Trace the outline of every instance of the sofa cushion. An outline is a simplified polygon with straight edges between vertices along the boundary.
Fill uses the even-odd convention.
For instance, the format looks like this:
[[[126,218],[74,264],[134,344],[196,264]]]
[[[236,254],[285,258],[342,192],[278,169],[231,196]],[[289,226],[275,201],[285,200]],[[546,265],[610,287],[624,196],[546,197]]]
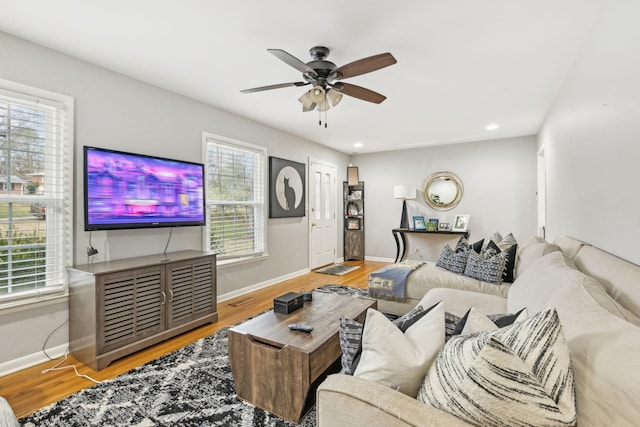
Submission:
[[[506,264],[506,257],[502,252],[490,257],[482,259],[481,256],[473,251],[469,251],[464,273],[464,275],[482,281],[498,285],[502,283],[503,276]]]
[[[467,261],[468,255],[472,251],[454,252],[448,244],[443,248],[440,254],[439,258],[436,265],[453,273],[460,274],[464,272]]]
[[[533,237],[519,247],[516,258],[515,275],[516,279],[540,258],[552,252],[560,251],[559,247],[554,244],[549,243],[545,241],[540,242],[541,238]]]
[[[640,267],[622,259],[611,255],[599,249],[589,246],[583,246],[574,259],[575,264],[579,270],[590,276],[595,278],[604,285],[609,295],[616,301],[628,310],[630,310],[636,317],[640,317]]]
[[[478,292],[446,288],[435,288],[426,293],[418,303],[424,306],[429,306],[438,302],[443,302],[445,311],[461,318],[468,310],[472,305],[484,313],[507,313],[507,299],[499,296],[486,294]],[[497,286],[489,285],[493,287],[498,288]]]
[[[636,403],[640,392],[640,375],[638,371],[638,359],[640,352],[640,328],[621,319],[601,307],[583,285],[572,283],[555,294],[549,302],[556,307],[571,354],[576,386],[576,402],[579,427],[617,426],[637,426],[640,419],[640,406]]]
[[[485,332],[452,338],[438,355],[429,371],[419,392],[418,399],[451,413],[474,424],[498,426],[530,425],[563,426],[574,425],[576,417],[574,381],[569,352],[556,309],[548,309],[531,318],[493,332]]]
[[[438,304],[427,314],[411,326],[403,333],[383,314],[371,308],[367,312],[362,341],[362,354],[354,375],[366,379],[380,383],[410,396],[415,397],[426,373],[437,353],[442,347],[444,343],[444,310],[442,304]]]
[[[529,314],[533,315],[548,307],[547,303],[553,294],[569,283],[583,283],[588,279],[585,275],[574,268],[572,261],[559,251],[555,251],[538,259],[533,265],[517,278],[510,288],[507,300],[508,312],[514,312],[524,307],[528,308]]]

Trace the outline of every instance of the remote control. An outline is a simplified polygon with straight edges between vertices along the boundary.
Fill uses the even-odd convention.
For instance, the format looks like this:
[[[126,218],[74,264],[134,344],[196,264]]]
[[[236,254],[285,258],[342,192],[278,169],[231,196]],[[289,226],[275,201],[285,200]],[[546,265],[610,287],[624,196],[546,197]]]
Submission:
[[[296,330],[301,331],[306,333],[310,333],[313,329],[313,327],[305,324],[289,324],[288,326],[290,330]]]

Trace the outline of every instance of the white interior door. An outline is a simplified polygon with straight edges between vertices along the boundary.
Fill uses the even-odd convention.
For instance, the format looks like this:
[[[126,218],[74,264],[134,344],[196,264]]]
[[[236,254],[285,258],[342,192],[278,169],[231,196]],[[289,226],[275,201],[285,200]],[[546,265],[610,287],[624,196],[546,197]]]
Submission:
[[[310,245],[309,249],[310,269],[314,269],[335,262],[336,258],[337,235],[336,230],[336,196],[337,192],[336,171],[335,165],[310,158],[309,163],[309,236]]]
[[[538,151],[537,162],[537,217],[538,235],[543,238],[546,237],[546,169],[545,148],[543,147]]]

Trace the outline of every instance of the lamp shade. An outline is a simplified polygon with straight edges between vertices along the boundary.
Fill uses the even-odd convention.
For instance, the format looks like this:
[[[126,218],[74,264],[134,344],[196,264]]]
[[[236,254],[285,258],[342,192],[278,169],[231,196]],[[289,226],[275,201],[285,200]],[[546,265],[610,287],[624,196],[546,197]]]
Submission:
[[[304,111],[309,111],[315,108],[315,103],[312,99],[310,93],[310,91],[306,91],[298,100],[302,103]]]
[[[310,96],[311,101],[317,104],[325,100],[325,92],[323,88],[321,86],[317,85],[318,86],[315,86],[308,92]]]
[[[330,105],[326,98],[325,98],[317,104],[317,107],[318,111],[325,111],[329,109],[330,109]]]
[[[396,199],[404,199],[402,200],[415,199],[416,197],[416,189],[413,187],[405,185],[395,185],[393,189],[393,197]]]
[[[329,89],[326,94],[326,98],[330,101],[331,106],[335,107],[341,100],[343,96],[341,93],[336,90],[332,89]]]

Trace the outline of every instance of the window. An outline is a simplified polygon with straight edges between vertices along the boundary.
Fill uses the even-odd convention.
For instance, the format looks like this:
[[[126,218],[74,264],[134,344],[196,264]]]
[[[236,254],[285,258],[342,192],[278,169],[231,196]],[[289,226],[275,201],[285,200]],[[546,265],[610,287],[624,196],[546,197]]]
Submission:
[[[0,306],[36,300],[48,295],[62,294],[66,292],[65,268],[72,263],[73,165],[73,125],[74,107],[72,98],[0,79]]]
[[[217,251],[220,259],[241,258],[262,255],[265,251],[265,176],[266,152],[264,148],[232,140],[203,132],[205,157],[208,217],[206,235],[205,250]]]

